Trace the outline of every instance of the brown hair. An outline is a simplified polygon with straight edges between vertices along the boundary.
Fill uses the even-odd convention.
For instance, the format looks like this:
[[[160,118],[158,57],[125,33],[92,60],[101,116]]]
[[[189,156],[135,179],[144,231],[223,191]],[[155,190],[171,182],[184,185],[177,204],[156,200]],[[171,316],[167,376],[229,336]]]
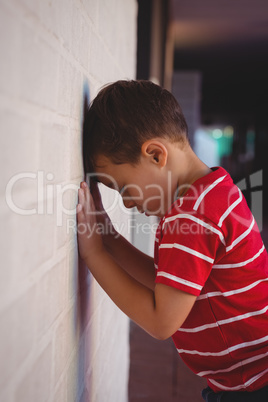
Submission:
[[[188,142],[187,131],[187,125],[179,104],[171,93],[150,81],[140,80],[138,81],[118,81],[103,88],[98,94],[86,112],[84,124],[83,143],[83,152],[85,172],[91,171],[95,164],[95,157],[98,155],[103,155],[109,158],[112,162],[117,164],[126,163],[136,164],[139,160],[142,145],[146,140],[158,137],[163,137],[169,139],[170,141],[183,143]]]

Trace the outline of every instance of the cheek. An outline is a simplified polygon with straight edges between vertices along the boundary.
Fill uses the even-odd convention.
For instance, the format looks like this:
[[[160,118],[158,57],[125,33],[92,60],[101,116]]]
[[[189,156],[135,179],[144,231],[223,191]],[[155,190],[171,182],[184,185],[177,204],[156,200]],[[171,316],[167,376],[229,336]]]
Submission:
[[[142,187],[135,185],[128,185],[130,186],[126,186],[124,191],[122,195],[123,199],[131,200],[132,201],[138,203],[136,204],[140,204],[143,202],[144,196],[144,192],[142,188]]]
[[[147,209],[156,213],[162,213],[165,209],[165,199],[163,189],[159,186],[154,185],[154,187],[150,187],[146,192],[144,199],[144,205],[145,209]]]

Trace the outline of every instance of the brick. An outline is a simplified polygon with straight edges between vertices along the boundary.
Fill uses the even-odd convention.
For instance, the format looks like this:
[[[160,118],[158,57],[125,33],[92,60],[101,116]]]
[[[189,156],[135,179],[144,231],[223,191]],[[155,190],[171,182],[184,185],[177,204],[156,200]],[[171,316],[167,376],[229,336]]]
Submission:
[[[56,212],[57,217],[57,221],[55,230],[56,232],[56,239],[55,237],[56,248],[72,248],[74,243],[77,239],[75,231],[76,229],[76,219],[72,216],[74,215],[68,215],[59,209],[57,213]]]
[[[56,265],[47,271],[39,281],[37,285],[37,298],[38,314],[36,326],[37,326],[37,332],[36,334],[37,338],[44,336],[46,332],[64,309],[65,304],[67,295],[67,285],[66,264],[66,260],[62,260]]]
[[[97,28],[98,26],[98,19],[100,18],[99,13],[99,9],[100,5],[99,4],[99,0],[81,0],[81,2],[84,7],[86,13],[92,22]]]
[[[52,257],[54,250],[54,244],[55,222],[53,216],[47,215],[43,215],[21,216],[13,213],[11,223],[11,229],[13,232],[13,236],[9,240],[10,242],[9,246],[11,250],[16,250],[16,253],[12,253],[11,263],[13,267],[20,267],[17,270],[16,280],[19,287],[19,281],[36,271],[42,263],[44,263]],[[41,244],[41,251],[38,252]],[[22,262],[27,261],[27,264]]]
[[[1,391],[1,401],[8,402],[12,402],[14,401],[13,396],[13,391],[11,387],[3,389],[5,388],[2,388]]]
[[[81,11],[81,4],[74,4],[73,10],[72,33],[73,31],[72,40],[72,53],[75,58],[84,69],[88,71],[88,56],[90,48],[90,41],[91,33],[90,26],[86,17]]]
[[[53,216],[42,214],[38,215],[37,212],[32,215],[20,215],[12,210],[3,199],[2,204],[2,211],[3,215],[2,220],[6,227],[1,245],[4,246],[6,257],[5,262],[9,268],[8,270],[1,270],[1,275],[4,280],[2,283],[6,287],[0,297],[2,299],[3,295],[8,289],[8,285],[13,286],[8,290],[15,292],[21,285],[21,281],[36,270],[45,261],[52,257],[54,250],[54,238],[55,224]],[[42,252],[36,252],[41,241],[42,247]],[[17,203],[18,199],[14,197],[16,203],[21,209],[22,205]],[[21,197],[27,195],[27,193],[21,193]],[[37,210],[37,205],[32,205],[31,208],[33,207]]]
[[[52,2],[48,0],[37,0],[34,2],[31,0],[18,0],[25,8],[25,9],[30,11],[33,15],[39,19],[41,25],[45,28],[47,32],[53,35],[65,48],[69,50],[71,49],[72,35],[72,30],[70,27],[72,22],[73,8],[73,0],[57,0],[56,2]]]
[[[79,185],[75,183],[70,182],[60,185],[59,183],[56,187],[56,192],[55,209],[56,229],[55,227],[56,235],[56,244],[57,248],[60,248],[67,244],[68,248],[77,247],[76,220],[76,209],[78,193],[77,193]]]
[[[72,0],[58,0],[58,1],[52,3],[54,4],[55,3],[55,7],[57,10],[57,26],[52,28],[57,31],[54,31],[58,33],[60,39],[63,44],[64,48],[65,48],[69,51],[71,50],[72,42],[72,38],[73,32],[70,28],[72,25],[73,11],[73,7],[74,1]]]
[[[18,386],[16,390],[16,400],[19,400],[21,402],[27,402],[31,401],[46,402],[50,398],[51,370],[52,348],[51,342],[36,358],[36,359],[32,365],[27,371],[24,376],[21,382]]]
[[[69,273],[69,298],[71,299],[80,292],[85,289],[87,289],[90,283],[90,278],[91,276],[87,268],[80,258],[79,260],[77,248],[73,248],[69,250],[67,264],[67,269]]]
[[[43,122],[40,127],[39,150],[39,170],[44,172],[45,178],[49,172],[53,175],[53,179],[50,183],[55,183],[62,182],[66,176],[66,167],[69,163],[69,149],[68,145],[69,129],[63,125],[52,122]]]
[[[40,1],[40,0],[33,2],[30,0],[13,0],[13,3],[15,3],[17,7],[16,6],[17,13],[19,10],[22,14],[27,15],[33,15],[37,17],[41,16]]]
[[[12,292],[15,282],[17,267],[12,265],[13,253],[10,247],[10,239],[13,234],[10,223],[10,216],[8,208],[5,203],[5,199],[1,198],[0,201],[0,218],[2,229],[0,232],[0,242],[2,250],[5,250],[5,257],[4,261],[5,267],[3,266],[0,270],[0,304],[3,310],[3,306],[6,300]],[[9,269],[4,268],[9,266]]]
[[[71,87],[70,83],[73,82],[74,76],[74,69],[70,62],[64,57],[60,57],[59,71],[60,70],[58,85],[58,94],[57,112],[65,116],[69,116],[71,109]]]
[[[1,163],[6,167],[2,171],[2,178],[0,188],[1,194],[5,194],[6,186],[13,176],[20,174],[21,176],[24,172],[31,173],[35,173],[38,168],[37,148],[38,144],[37,140],[38,126],[35,120],[23,114],[21,110],[11,110],[11,106],[8,106],[0,101],[0,131],[4,134],[0,136],[0,146],[3,151],[1,155]],[[32,184],[29,180],[25,180],[23,185],[29,188]],[[22,152],[22,143],[24,148],[28,152]],[[14,184],[19,184],[19,175],[17,180]]]
[[[0,46],[1,61],[0,66],[0,87],[2,92],[7,93],[13,95],[17,95],[18,91],[19,75],[17,65],[18,67],[20,48],[19,50],[20,42],[20,36],[19,32],[18,25],[11,10],[7,6],[1,2],[0,7],[0,39],[1,37]]]
[[[20,73],[19,82],[19,94],[21,98],[52,110],[56,110],[58,91],[58,75],[59,55],[50,45],[43,40],[33,28],[29,27],[26,24],[21,26],[21,36],[19,58]]]
[[[104,81],[100,81],[104,83],[108,82],[103,79],[103,77],[106,63],[105,61],[105,57],[107,52],[103,49],[103,43],[98,35],[93,31],[91,34],[91,39],[89,57],[89,64],[90,74],[98,79],[102,80]]]
[[[69,163],[70,165],[70,179],[73,180],[79,178],[82,180],[83,176],[83,168],[82,147],[82,138],[81,127],[78,131],[78,129],[70,129],[69,141],[70,143],[70,153],[69,151],[70,159]]]
[[[35,339],[35,333],[34,331],[36,315],[37,310],[35,306],[36,296],[36,291],[34,287],[29,290],[3,312],[0,317],[1,338],[0,349],[0,370],[1,374],[0,379],[0,389],[7,383],[12,380],[15,370],[17,370],[30,353],[34,345]]]
[[[104,1],[102,6],[101,13],[101,17],[99,21],[99,33],[101,34],[102,38],[104,41],[109,50],[111,51],[122,43],[122,37],[120,41],[115,41],[114,38],[118,38],[116,34],[117,27],[114,21],[116,17],[116,10],[115,1],[109,1],[111,2]],[[125,18],[124,17],[121,13],[121,18]]]
[[[54,346],[54,361],[55,361],[53,377],[56,384],[63,373],[69,370],[70,359],[75,354],[80,354],[79,349],[84,356],[83,359],[86,358],[87,353],[86,352],[87,345],[89,345],[89,338],[82,335],[81,326],[81,321],[80,307],[79,303],[74,303],[69,309],[59,322],[55,330],[53,342]],[[78,356],[79,362],[82,358],[82,356]]]
[[[60,378],[65,371],[68,364],[68,360],[74,347],[74,343],[72,339],[70,339],[70,332],[73,331],[73,323],[72,318],[69,311],[67,312],[58,324],[57,328],[55,329],[54,336],[54,345],[53,360],[54,362],[53,381],[56,386]]]
[[[56,391],[51,399],[51,402],[66,402],[67,400],[67,383],[65,375],[64,377],[57,386]]]
[[[78,354],[77,350],[73,355],[73,356],[67,371],[67,400],[68,402],[75,401],[79,400],[80,396],[79,382],[78,369],[80,363]]]

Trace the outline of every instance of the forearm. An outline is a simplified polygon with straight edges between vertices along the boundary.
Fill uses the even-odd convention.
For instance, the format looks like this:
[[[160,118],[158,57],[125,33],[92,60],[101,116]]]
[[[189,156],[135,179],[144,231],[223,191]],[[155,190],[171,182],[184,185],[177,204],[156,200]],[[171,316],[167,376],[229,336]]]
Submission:
[[[117,263],[128,273],[139,282],[151,289],[154,289],[155,285],[155,275],[154,262],[152,258],[138,250],[116,231],[111,221],[109,216],[104,209],[102,204],[98,186],[93,181],[91,184],[91,190],[94,197],[95,203],[97,205],[96,218],[98,223],[102,229],[102,237],[103,243],[106,249]],[[86,189],[86,185],[82,188]]]
[[[149,257],[143,255],[124,239],[120,237],[109,242],[110,251],[122,262],[118,264],[113,257],[105,248],[101,234],[96,230],[89,230],[96,227],[95,209],[93,200],[86,183],[82,182],[78,194],[79,202],[77,206],[78,234],[78,243],[80,256],[85,262],[95,278],[104,290],[120,309],[145,330],[153,336],[159,339],[164,339],[170,336],[181,326],[191,309],[196,297],[166,285],[157,283],[154,288],[154,271],[152,259],[147,263]]]
[[[134,321],[153,337],[158,337],[156,325],[159,321],[156,316],[155,301],[155,296],[154,291],[145,286],[131,276],[116,263],[109,253],[104,251],[96,254],[89,261],[85,261],[92,274],[99,284],[119,308],[130,318]]]
[[[86,260],[88,267],[97,281],[104,290],[118,307],[129,317],[152,336],[158,339],[165,339],[171,336],[177,330],[178,330],[191,310],[196,297],[165,285],[157,284],[154,291],[143,285],[132,277],[116,263],[108,252],[104,250],[97,251]]]
[[[110,233],[103,236],[103,240],[106,250],[110,253],[113,258],[125,271],[139,282],[149,288],[153,290],[155,286],[155,273],[154,262],[153,258],[143,253],[136,248],[121,235],[119,233],[113,234]]]

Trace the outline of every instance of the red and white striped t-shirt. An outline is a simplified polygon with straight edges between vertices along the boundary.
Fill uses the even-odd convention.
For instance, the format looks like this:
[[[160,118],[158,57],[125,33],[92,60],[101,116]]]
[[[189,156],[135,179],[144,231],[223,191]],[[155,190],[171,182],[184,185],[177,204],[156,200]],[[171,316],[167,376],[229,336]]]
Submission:
[[[215,391],[230,391],[243,390],[252,391],[268,384],[268,257],[255,221],[239,188],[233,184],[231,177],[222,167],[215,169],[209,174],[199,179],[192,185],[184,196],[176,201],[160,223],[156,234],[155,251],[156,282],[168,285],[198,296],[192,310],[180,329],[173,336],[174,343],[183,360],[197,375],[207,378],[209,386]]]

